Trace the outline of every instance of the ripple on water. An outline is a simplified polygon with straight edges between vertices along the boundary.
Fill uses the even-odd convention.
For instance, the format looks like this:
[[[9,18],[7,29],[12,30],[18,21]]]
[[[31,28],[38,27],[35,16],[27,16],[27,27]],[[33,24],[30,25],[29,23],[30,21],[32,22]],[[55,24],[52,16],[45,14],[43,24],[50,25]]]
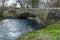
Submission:
[[[39,25],[35,23],[31,20],[27,19],[6,19],[2,21],[0,21],[0,40],[13,40],[18,36],[22,37],[25,33],[35,30],[37,28],[37,25],[39,28]],[[35,26],[36,28],[34,28]]]

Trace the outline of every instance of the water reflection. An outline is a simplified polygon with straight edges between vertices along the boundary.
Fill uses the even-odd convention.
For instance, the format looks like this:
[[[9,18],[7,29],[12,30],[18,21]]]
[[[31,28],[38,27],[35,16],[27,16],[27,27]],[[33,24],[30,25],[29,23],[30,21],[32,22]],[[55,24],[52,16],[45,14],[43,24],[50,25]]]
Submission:
[[[6,19],[2,21],[0,21],[0,40],[13,40],[18,36],[22,37],[25,33],[31,32],[34,31],[34,30],[39,28],[39,25],[33,21],[28,19]]]

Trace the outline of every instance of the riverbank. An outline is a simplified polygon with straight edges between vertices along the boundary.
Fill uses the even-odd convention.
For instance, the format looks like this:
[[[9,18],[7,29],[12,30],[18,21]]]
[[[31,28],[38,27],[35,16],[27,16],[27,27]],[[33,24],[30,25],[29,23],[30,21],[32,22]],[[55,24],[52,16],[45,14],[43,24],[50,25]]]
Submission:
[[[5,19],[2,17],[0,17],[0,21],[3,20]]]
[[[36,32],[29,33],[23,36],[23,38],[19,39],[19,38],[16,40],[60,40],[60,23],[55,23],[57,24],[53,24],[49,26],[47,26],[47,28],[40,30],[34,31]]]

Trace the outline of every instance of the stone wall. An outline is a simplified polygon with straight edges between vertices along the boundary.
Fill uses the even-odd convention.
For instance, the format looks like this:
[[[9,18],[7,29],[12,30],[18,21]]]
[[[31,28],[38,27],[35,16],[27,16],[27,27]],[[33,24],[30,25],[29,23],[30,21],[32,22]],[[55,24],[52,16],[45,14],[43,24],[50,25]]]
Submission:
[[[60,19],[60,9],[50,9],[48,12],[48,18],[54,19],[58,19],[56,20]]]

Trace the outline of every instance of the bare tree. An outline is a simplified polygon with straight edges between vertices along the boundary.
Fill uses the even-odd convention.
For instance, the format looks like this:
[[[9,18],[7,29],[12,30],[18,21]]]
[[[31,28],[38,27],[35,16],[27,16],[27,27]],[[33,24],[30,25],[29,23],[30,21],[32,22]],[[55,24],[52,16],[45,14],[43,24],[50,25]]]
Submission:
[[[21,1],[19,0],[16,1],[20,4],[21,8],[23,8],[23,5]]]
[[[26,3],[26,5],[28,9],[29,4],[32,8],[36,8],[37,7],[40,0],[22,0],[21,2],[20,0],[17,0],[19,3],[22,9],[23,8],[23,6],[25,7],[24,5]],[[22,2],[25,2],[25,3],[22,3]],[[26,2],[27,2],[27,3]],[[29,3],[28,2],[29,2]]]
[[[32,8],[36,8],[40,0],[29,0],[30,3]]]
[[[50,6],[48,7],[60,7],[60,0],[50,0],[48,2],[47,0],[47,4]]]
[[[60,7],[60,0],[57,0],[55,4],[54,3],[54,7]]]
[[[4,10],[4,6],[5,0],[0,1],[2,2],[2,5],[0,15],[2,15]]]

